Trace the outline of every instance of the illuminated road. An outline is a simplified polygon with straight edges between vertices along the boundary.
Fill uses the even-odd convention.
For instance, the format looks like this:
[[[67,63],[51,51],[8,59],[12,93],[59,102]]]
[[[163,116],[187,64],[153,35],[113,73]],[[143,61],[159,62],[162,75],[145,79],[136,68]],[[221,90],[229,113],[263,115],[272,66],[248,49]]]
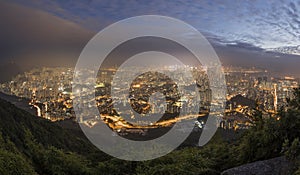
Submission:
[[[33,105],[37,110],[37,116],[41,117],[41,110],[39,106],[34,104]]]
[[[200,114],[196,115],[188,115],[177,118],[171,119],[168,120],[155,123],[156,126],[167,126],[177,122],[180,122],[182,120],[197,119],[199,117],[203,117],[207,115],[208,114]]]
[[[196,119],[199,117],[203,117],[209,115],[207,114],[200,114],[196,115],[187,115],[163,121],[157,122],[151,125],[143,126],[138,125],[134,125],[128,122],[122,118],[118,116],[102,115],[101,116],[102,121],[103,121],[111,128],[115,130],[124,128],[129,129],[148,129],[162,127],[166,127],[170,126],[175,123],[184,120]],[[87,126],[92,127],[100,121],[95,121],[95,120],[91,122],[87,121],[84,122]],[[107,122],[110,120],[112,122]]]

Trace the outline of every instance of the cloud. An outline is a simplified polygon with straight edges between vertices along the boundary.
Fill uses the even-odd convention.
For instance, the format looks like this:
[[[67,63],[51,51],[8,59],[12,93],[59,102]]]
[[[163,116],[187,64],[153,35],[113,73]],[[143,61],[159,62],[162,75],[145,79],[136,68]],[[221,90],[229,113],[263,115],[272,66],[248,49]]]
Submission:
[[[94,33],[84,28],[73,22],[66,20],[60,18],[46,12],[12,3],[7,3],[0,1],[0,24],[1,28],[0,33],[0,38],[1,42],[0,47],[1,52],[0,55],[2,62],[6,60],[16,60],[23,66],[46,65],[44,64],[55,65],[67,65],[74,64],[81,50],[88,41],[93,35]]]
[[[231,0],[219,1],[197,1],[193,0],[151,1],[139,1],[135,0],[127,1],[104,0],[98,1],[94,0],[88,1],[60,1],[56,0],[34,1],[36,0],[26,1],[16,0],[15,3],[10,3],[0,2],[0,24],[1,28],[0,33],[0,54],[1,64],[5,60],[14,60],[23,67],[24,66],[30,67],[43,65],[58,66],[73,66],[84,46],[95,33],[109,24],[128,17],[139,15],[152,14],[165,15],[181,19],[194,26],[202,32],[209,40],[215,48],[225,65],[249,66],[274,64],[270,67],[275,70],[290,71],[289,66],[297,71],[296,65],[299,65],[296,59],[297,57],[286,55],[280,55],[280,59],[275,59],[277,54],[264,52],[264,49],[268,47],[290,45],[299,45],[299,19],[298,15],[299,3],[281,3],[276,1],[270,2],[263,1],[257,2],[247,1],[239,1],[234,4]],[[291,57],[291,63],[284,60]],[[283,66],[282,70],[279,66]]]
[[[288,45],[293,46],[300,44],[299,35],[300,20],[298,15],[299,3],[292,1],[247,1],[217,0],[213,1],[179,0],[174,0],[158,1],[160,0],[147,1],[129,0],[131,1],[109,0],[98,0],[82,1],[78,0],[70,1],[48,0],[41,1],[31,0],[25,2],[20,0],[16,0],[16,2],[29,6],[43,10],[58,16],[64,19],[72,21],[89,29],[97,31],[112,23],[122,19],[138,15],[153,14],[171,16],[185,21],[194,26],[202,32],[209,32],[215,35],[220,36],[228,40],[232,40],[249,43],[258,47],[267,48],[280,47]]]

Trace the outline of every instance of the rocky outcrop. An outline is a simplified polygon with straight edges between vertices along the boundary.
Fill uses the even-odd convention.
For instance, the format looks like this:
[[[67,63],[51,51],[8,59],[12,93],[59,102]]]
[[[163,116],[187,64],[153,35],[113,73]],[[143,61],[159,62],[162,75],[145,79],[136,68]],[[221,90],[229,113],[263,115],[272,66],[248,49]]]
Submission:
[[[237,167],[232,168],[225,171],[220,174],[223,175],[290,175],[290,170],[293,164],[284,157],[276,157],[278,158],[268,159],[270,160],[259,161],[247,164]]]

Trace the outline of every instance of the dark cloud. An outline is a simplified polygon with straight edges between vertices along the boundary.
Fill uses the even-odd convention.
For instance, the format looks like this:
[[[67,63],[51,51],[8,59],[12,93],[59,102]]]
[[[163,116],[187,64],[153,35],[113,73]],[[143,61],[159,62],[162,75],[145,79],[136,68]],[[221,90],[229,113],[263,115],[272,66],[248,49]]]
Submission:
[[[261,52],[265,50],[252,44],[241,42],[237,42],[233,44],[226,44],[226,46],[231,47],[233,47],[241,49],[246,49],[250,51],[257,51]]]
[[[299,68],[300,62],[300,56],[295,55],[283,54],[282,53],[263,51],[265,52],[259,52],[255,50],[241,49],[237,47],[228,47],[221,45],[214,45],[215,50],[224,66],[249,67],[248,68],[254,67],[264,69],[269,71],[272,76],[283,75],[290,75],[300,77],[300,72]]]
[[[74,65],[81,51],[90,38],[92,37],[94,33],[83,28],[72,22],[60,18],[48,13],[34,9],[11,3],[7,3],[0,1],[0,24],[1,28],[0,33],[0,38],[1,42],[0,47],[1,52],[0,57],[3,63],[7,61],[15,60],[21,67],[47,65]]]

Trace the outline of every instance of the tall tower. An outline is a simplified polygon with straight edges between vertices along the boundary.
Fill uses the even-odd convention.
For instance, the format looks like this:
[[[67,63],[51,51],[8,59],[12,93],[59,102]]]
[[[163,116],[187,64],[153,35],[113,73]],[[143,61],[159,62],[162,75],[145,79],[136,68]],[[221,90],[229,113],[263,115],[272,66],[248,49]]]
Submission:
[[[278,102],[277,93],[277,84],[274,84],[274,111],[277,112],[277,100]]]

